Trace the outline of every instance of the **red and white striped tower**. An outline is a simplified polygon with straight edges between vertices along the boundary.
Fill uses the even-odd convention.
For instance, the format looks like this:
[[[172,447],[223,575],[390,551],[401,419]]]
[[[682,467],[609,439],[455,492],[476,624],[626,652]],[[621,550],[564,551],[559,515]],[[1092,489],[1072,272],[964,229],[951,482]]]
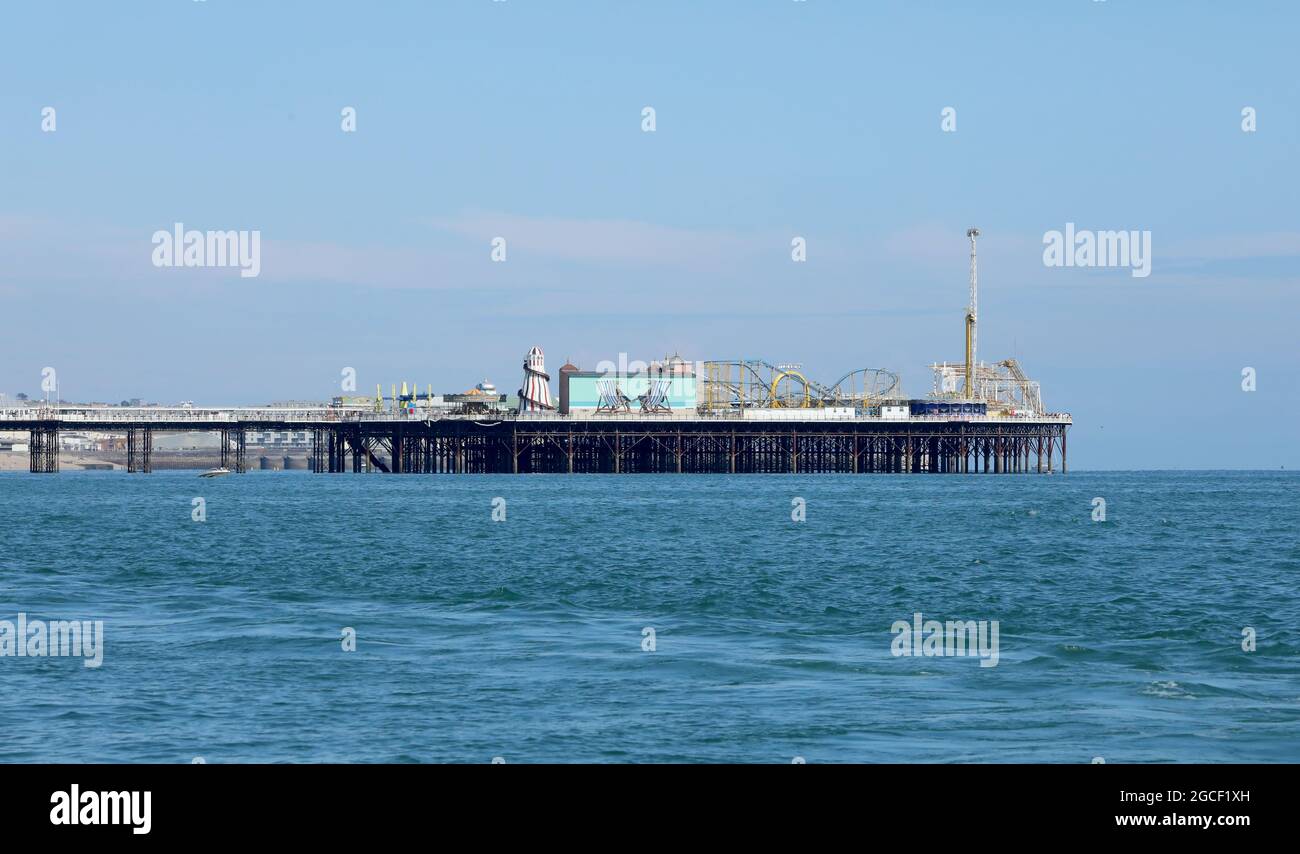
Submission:
[[[545,372],[543,352],[540,347],[535,346],[530,349],[523,367],[525,371],[523,385],[519,392],[521,412],[553,410],[549,384],[549,375]]]

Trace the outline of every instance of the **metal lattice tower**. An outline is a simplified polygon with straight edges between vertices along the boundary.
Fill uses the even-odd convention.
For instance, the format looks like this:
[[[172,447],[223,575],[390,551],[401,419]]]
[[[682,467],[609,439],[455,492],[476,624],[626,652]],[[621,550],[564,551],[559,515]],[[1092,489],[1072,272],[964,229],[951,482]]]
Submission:
[[[970,268],[970,299],[966,318],[965,395],[969,400],[977,397],[974,383],[977,361],[977,271],[976,238],[981,235],[979,229],[971,226],[966,233],[971,243]]]

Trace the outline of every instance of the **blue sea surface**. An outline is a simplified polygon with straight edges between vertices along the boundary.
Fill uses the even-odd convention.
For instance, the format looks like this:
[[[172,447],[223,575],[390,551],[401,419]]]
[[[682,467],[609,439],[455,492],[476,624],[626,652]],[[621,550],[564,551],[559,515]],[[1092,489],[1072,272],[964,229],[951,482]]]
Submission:
[[[104,620],[103,664],[94,669],[71,657],[0,657],[0,762],[489,762],[843,762],[1300,762],[1300,475],[1288,472],[1076,472],[1065,475],[744,475],[406,476],[256,472],[205,481],[191,472],[64,472],[56,475],[0,474],[0,620]],[[895,657],[891,625],[919,612],[927,619],[999,621],[999,663],[982,668],[977,657]],[[1094,497],[1106,499],[1106,522],[1092,521]],[[792,521],[794,498],[806,501],[806,522]],[[205,501],[206,522],[192,520],[195,497]],[[356,630],[356,651],[344,651],[344,628]],[[504,498],[505,521],[492,521],[495,498]],[[1254,629],[1257,649],[1242,650],[1245,628]]]

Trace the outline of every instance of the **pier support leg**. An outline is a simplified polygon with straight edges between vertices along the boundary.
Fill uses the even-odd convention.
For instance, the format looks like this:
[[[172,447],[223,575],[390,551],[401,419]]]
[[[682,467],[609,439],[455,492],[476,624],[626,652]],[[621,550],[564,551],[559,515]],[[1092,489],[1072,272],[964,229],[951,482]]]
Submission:
[[[312,428],[311,472],[316,473],[322,473],[326,466],[325,457],[327,446],[326,430],[322,428]],[[329,440],[333,439],[333,431],[329,431]]]
[[[221,432],[220,447],[220,466],[236,473],[246,473],[245,455],[246,440],[244,428],[223,428]],[[128,445],[131,439],[128,434]]]
[[[152,430],[147,427],[137,428],[133,427],[127,429],[127,467],[128,473],[151,473],[151,466]]]
[[[56,473],[59,469],[59,449],[58,426],[36,428],[29,433],[29,473]]]

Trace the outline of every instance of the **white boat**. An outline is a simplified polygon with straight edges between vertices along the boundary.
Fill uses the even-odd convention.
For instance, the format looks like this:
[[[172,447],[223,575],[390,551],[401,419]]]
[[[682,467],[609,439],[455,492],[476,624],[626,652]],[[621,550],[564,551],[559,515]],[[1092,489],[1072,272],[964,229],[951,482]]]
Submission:
[[[221,476],[231,474],[231,470],[224,467],[218,467],[206,471],[200,474],[200,477],[208,478]]]

